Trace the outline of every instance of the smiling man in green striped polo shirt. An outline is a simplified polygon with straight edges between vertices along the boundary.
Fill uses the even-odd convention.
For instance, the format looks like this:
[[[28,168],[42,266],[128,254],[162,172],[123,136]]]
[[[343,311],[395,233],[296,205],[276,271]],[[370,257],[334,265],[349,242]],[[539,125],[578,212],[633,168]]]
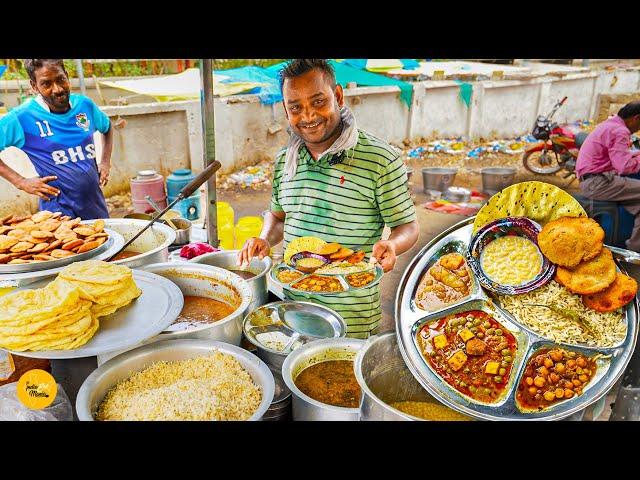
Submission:
[[[248,262],[254,255],[263,258],[269,254],[270,247],[284,240],[284,248],[294,239],[303,236],[314,236],[352,248],[356,247],[375,257],[386,273],[394,268],[397,256],[411,248],[417,241],[419,231],[414,206],[409,194],[406,170],[397,150],[384,141],[357,128],[355,118],[345,105],[342,87],[337,85],[333,69],[326,60],[297,59],[288,63],[280,73],[284,109],[290,125],[291,137],[288,146],[277,155],[270,212],[266,217],[260,237],[248,239],[239,255],[239,263]],[[379,285],[333,296],[294,293],[285,290],[288,299],[309,300],[325,305],[341,314],[347,323],[347,336],[365,338],[376,331],[381,319],[380,292]],[[385,224],[391,228],[388,240],[380,240]]]

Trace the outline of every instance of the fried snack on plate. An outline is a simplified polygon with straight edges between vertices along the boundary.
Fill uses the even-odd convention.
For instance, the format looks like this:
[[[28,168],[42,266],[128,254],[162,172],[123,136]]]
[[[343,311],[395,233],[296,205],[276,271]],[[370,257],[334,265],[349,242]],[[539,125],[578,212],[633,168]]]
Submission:
[[[331,243],[327,243],[316,252],[315,253],[322,255],[330,255],[335,253],[339,251],[342,247],[339,243],[333,242]]]
[[[555,279],[569,290],[574,293],[586,295],[601,292],[611,285],[616,280],[616,266],[611,251],[604,247],[599,254],[593,259],[579,264],[573,268],[557,267]]]
[[[346,258],[346,261],[351,264],[356,264],[361,263],[365,256],[365,254],[363,251],[359,251]]]
[[[53,212],[47,211],[48,210],[43,210],[34,214],[31,216],[31,220],[36,223],[40,223],[45,221],[53,217],[54,216]]]
[[[622,307],[632,301],[636,294],[638,289],[637,283],[635,279],[617,271],[616,279],[609,287],[602,291],[595,294],[586,295],[582,296],[583,304],[587,307],[600,312],[610,312]]]
[[[354,254],[354,251],[350,249],[345,247],[341,247],[341,249],[335,253],[329,256],[330,260],[332,261],[336,261],[343,260]]]
[[[477,232],[484,225],[498,219],[513,216],[521,216],[526,217],[542,225],[562,217],[588,217],[581,205],[569,194],[555,185],[537,181],[531,181],[511,185],[492,196],[488,201],[477,213],[473,226],[473,233]]]
[[[546,224],[538,235],[538,244],[542,252],[551,262],[564,267],[575,267],[581,262],[595,258],[602,251],[605,232],[593,218],[579,217],[563,217]]]

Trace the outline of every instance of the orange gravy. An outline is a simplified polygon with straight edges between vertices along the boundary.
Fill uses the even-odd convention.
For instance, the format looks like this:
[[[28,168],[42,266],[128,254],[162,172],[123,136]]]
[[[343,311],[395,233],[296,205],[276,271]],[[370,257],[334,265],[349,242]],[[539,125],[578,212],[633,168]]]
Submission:
[[[235,308],[223,302],[215,300],[210,298],[188,295],[184,297],[184,306],[179,316],[167,330],[170,331],[179,331],[202,326],[209,323],[213,323],[226,317],[235,311]]]
[[[124,259],[136,256],[141,254],[141,252],[133,251],[124,251],[119,253],[110,261],[115,261]]]

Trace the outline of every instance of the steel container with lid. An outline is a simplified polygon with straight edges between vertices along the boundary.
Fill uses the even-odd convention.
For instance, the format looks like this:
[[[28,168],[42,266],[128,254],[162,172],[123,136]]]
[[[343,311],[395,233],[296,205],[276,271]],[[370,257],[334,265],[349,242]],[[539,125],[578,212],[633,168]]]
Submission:
[[[165,188],[163,177],[154,170],[142,170],[138,172],[136,177],[131,178],[130,185],[132,197],[132,201],[135,213],[150,213],[155,212],[153,208],[145,198],[148,194],[156,202],[159,208],[163,209],[167,207],[167,195]]]
[[[338,313],[324,306],[309,302],[291,301],[279,301],[264,305],[249,313],[245,318],[243,324],[243,332],[248,341],[257,347],[257,355],[268,364],[277,368],[281,368],[286,358],[291,352],[305,344],[315,341],[340,337],[344,337],[346,333],[346,324],[344,320]]]

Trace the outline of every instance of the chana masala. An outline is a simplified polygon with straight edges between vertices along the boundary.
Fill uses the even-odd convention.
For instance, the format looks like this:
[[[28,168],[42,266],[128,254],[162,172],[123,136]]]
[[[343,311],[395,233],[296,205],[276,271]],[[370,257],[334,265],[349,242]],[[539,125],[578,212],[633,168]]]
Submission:
[[[317,275],[311,275],[292,285],[296,289],[314,292],[340,292],[344,291],[344,287],[337,278]]]
[[[517,347],[517,340],[508,330],[487,313],[477,310],[473,310],[448,316],[424,326],[417,334],[418,345],[423,356],[431,367],[452,387],[475,400],[487,403],[495,403],[500,399],[507,385]]]
[[[524,408],[542,410],[560,401],[582,394],[584,388],[596,373],[596,361],[584,355],[558,348],[552,349],[542,349],[529,359],[517,390],[516,397],[519,404]]]

